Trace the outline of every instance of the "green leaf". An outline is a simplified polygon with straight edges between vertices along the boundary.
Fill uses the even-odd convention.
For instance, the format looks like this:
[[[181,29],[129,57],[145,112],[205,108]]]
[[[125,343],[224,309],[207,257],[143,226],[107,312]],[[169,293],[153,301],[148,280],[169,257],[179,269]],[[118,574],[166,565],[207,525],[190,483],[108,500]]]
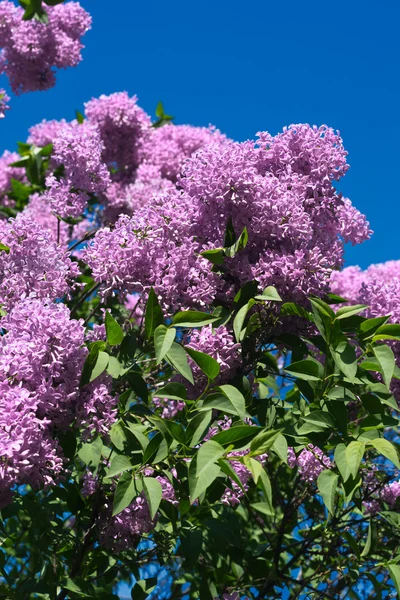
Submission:
[[[253,458],[249,455],[245,455],[243,459],[245,466],[247,467],[251,474],[256,485],[261,475],[262,470],[263,472],[263,467],[261,463]]]
[[[354,478],[356,478],[364,454],[365,448],[365,443],[361,441],[353,441],[346,447],[345,458],[348,466],[349,474]]]
[[[6,245],[0,242],[0,252],[6,252],[4,253],[9,254],[10,250],[10,249],[11,248]]]
[[[218,460],[218,464],[223,472],[229,477],[245,492],[242,481],[241,482],[240,478],[235,470],[231,465],[230,461],[226,459],[220,459]]]
[[[186,437],[187,441],[192,447],[197,445],[201,441],[210,422],[212,414],[212,410],[205,412],[201,412],[191,419],[186,430]]]
[[[110,356],[105,352],[99,350],[96,360],[89,378],[89,382],[93,381],[103,373],[106,369],[108,365]]]
[[[354,382],[356,376],[357,370],[357,358],[356,354],[355,349],[352,345],[348,343],[346,339],[342,339],[333,349],[331,346],[332,356],[335,363],[342,373],[352,382]]]
[[[220,371],[220,366],[217,360],[205,353],[198,351],[186,346],[185,349],[187,353],[207,376],[209,379],[213,380],[219,375]]]
[[[180,373],[184,377],[191,383],[194,384],[193,374],[188,362],[187,355],[184,348],[180,344],[173,342],[169,350],[166,355],[166,358],[176,371]]]
[[[310,321],[313,321],[313,317],[311,313],[301,306],[292,302],[287,302],[282,305],[280,311],[281,314],[287,316],[292,316],[292,315],[301,317]]]
[[[376,449],[378,453],[384,456],[393,463],[396,467],[400,469],[400,465],[398,453],[394,445],[389,441],[383,438],[378,438],[370,441],[370,445],[371,445]]]
[[[339,320],[348,318],[354,315],[358,314],[368,308],[368,306],[362,304],[358,304],[356,305],[350,306],[346,306],[338,309],[336,313],[335,320]]]
[[[202,445],[191,462],[189,468],[189,482],[190,498],[192,503],[209,487],[220,473],[220,468],[216,463],[224,454],[225,450],[221,445],[211,440]]]
[[[334,457],[335,463],[338,468],[344,482],[348,479],[350,475],[349,468],[348,464],[346,460],[346,448],[345,444],[341,443],[336,448],[334,453]]]
[[[84,443],[77,453],[79,457],[87,466],[92,467],[96,471],[99,465],[101,459],[103,447],[103,443],[100,437],[96,437],[92,442],[88,443]]]
[[[225,384],[227,385],[222,385],[216,388],[216,390],[221,392],[227,399],[231,403],[232,408],[239,417],[243,420],[245,417],[245,399],[241,392],[235,387],[231,385]]]
[[[145,315],[145,334],[147,339],[151,339],[153,335],[155,330],[159,325],[163,323],[163,314],[156,295],[153,288],[151,288],[149,294],[148,299],[146,304]]]
[[[157,364],[160,364],[163,359],[167,353],[170,349],[175,339],[176,332],[175,328],[168,328],[163,324],[158,326],[155,330],[154,334],[155,354],[156,354]]]
[[[309,381],[320,381],[323,376],[323,368],[321,364],[317,361],[310,358],[310,359],[301,360],[293,363],[283,370],[298,379]]]
[[[242,306],[235,316],[233,324],[233,328],[236,340],[241,342],[241,334],[246,316],[249,310],[253,307],[255,303],[255,299],[251,299],[243,306]]]
[[[362,552],[360,556],[364,557],[368,555],[371,549],[372,541],[372,529],[373,525],[372,523],[372,519],[370,519],[368,530],[367,539],[364,547]]]
[[[219,266],[223,264],[224,262],[225,255],[224,250],[223,248],[214,248],[216,249],[212,249],[206,250],[200,253],[203,257],[210,261],[213,265]]]
[[[283,462],[287,464],[288,460],[288,444],[286,439],[283,434],[279,434],[277,438],[274,442],[271,448]]]
[[[269,301],[282,302],[282,299],[274,286],[267,286],[269,287],[265,288],[261,295],[255,296],[255,299],[265,301]]]
[[[186,400],[186,389],[184,385],[180,383],[176,382],[170,382],[162,388],[158,390],[154,393],[154,397],[171,399],[174,400]]]
[[[212,323],[219,318],[215,315],[198,311],[190,310],[179,312],[173,316],[173,325],[181,327],[187,327],[192,328],[201,327]]]
[[[114,455],[111,461],[110,467],[107,469],[107,473],[106,478],[112,478],[125,472],[131,470],[133,466],[129,458],[123,455]]]
[[[114,496],[112,516],[116,516],[118,514],[130,505],[135,497],[138,495],[135,485],[134,479],[130,476],[129,478],[125,479],[122,478],[118,481]]]
[[[400,324],[385,324],[378,328],[373,337],[373,341],[381,340],[386,339],[391,339],[400,340]]]
[[[158,118],[160,119],[162,118],[164,114],[164,110],[163,103],[160,101],[159,101],[156,107],[155,113]]]
[[[319,492],[322,497],[325,504],[329,511],[333,516],[334,512],[334,505],[335,495],[339,478],[337,474],[330,470],[325,470],[320,473],[317,480],[317,484]]]
[[[162,488],[160,483],[157,479],[150,477],[143,477],[143,487],[146,498],[149,504],[151,518],[154,519],[159,507],[162,497]]]
[[[395,585],[397,592],[400,598],[400,566],[397,564],[393,564],[393,563],[388,565],[389,572],[392,579]]]
[[[263,431],[263,428],[255,426],[245,425],[238,425],[240,426],[231,427],[218,433],[212,437],[212,440],[215,441],[221,445],[226,446],[231,444],[243,440],[246,444],[258,434]]]
[[[390,316],[384,316],[382,317],[377,317],[369,319],[364,320],[359,326],[358,330],[359,338],[365,340],[372,338],[373,336],[380,327],[387,322]]]
[[[78,123],[79,124],[80,124],[84,123],[84,117],[82,113],[77,110],[75,112],[76,119]],[[50,0],[45,0],[46,3],[50,2],[48,1]]]
[[[265,429],[257,435],[251,442],[250,447],[250,451],[249,456],[257,456],[263,454],[269,450],[274,444],[277,439],[281,433],[282,429],[275,430],[269,429]]]
[[[110,375],[115,379],[119,378],[119,377],[123,371],[123,368],[121,364],[117,358],[113,356],[109,356],[109,358],[107,368],[107,373]]]
[[[383,378],[385,383],[388,389],[390,386],[391,380],[393,376],[395,368],[395,361],[393,352],[389,346],[383,345],[378,345],[373,348],[373,351],[382,369],[383,373]]]
[[[164,439],[161,433],[159,432],[152,437],[145,450],[143,456],[143,464],[151,464],[153,457],[155,457],[159,448],[161,444]]]
[[[121,327],[118,323],[113,317],[107,310],[105,318],[105,326],[106,330],[107,342],[112,346],[121,344],[124,337],[124,333]]]
[[[147,385],[145,381],[140,374],[134,371],[131,371],[125,375],[125,376],[132,390],[133,390],[137,397],[141,398],[144,402],[148,403],[148,390]]]
[[[260,513],[268,516],[273,516],[275,512],[269,503],[265,502],[255,502],[257,503],[252,503],[250,506],[255,510]]]
[[[91,347],[88,355],[84,363],[81,376],[80,385],[82,387],[90,382],[90,378],[94,367],[98,358],[99,350],[105,346],[104,342],[99,341],[94,343]]]
[[[248,240],[248,232],[245,226],[238,239],[230,246],[223,249],[226,256],[232,259],[238,252],[246,247]]]
[[[232,217],[229,217],[226,228],[224,240],[224,248],[226,248],[232,246],[235,242],[237,238],[233,225]]]

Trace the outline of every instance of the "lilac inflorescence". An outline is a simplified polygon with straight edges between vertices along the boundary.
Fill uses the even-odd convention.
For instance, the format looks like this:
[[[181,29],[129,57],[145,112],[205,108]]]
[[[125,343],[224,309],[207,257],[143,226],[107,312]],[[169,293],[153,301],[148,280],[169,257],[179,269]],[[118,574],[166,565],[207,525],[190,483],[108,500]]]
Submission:
[[[318,477],[321,472],[332,467],[332,463],[328,456],[325,455],[321,449],[311,444],[302,450],[297,457],[293,449],[289,447],[288,452],[288,463],[291,468],[298,467],[298,471],[302,480],[306,481],[308,483],[313,483]]]
[[[65,68],[77,65],[81,60],[81,51],[83,47],[81,37],[91,28],[91,16],[76,2],[69,2],[47,7],[48,23],[40,22],[34,19],[27,21],[22,19],[24,10],[7,0],[1,0],[0,5],[0,45],[3,49],[2,70],[8,76],[12,90],[16,94],[47,89],[53,87],[55,83],[55,68]]]

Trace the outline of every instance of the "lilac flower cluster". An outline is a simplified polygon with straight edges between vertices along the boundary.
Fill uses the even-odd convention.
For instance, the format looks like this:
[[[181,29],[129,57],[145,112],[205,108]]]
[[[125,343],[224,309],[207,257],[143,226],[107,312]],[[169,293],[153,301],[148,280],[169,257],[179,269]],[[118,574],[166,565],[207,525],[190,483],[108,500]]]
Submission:
[[[5,117],[5,111],[9,110],[9,105],[7,104],[10,100],[10,98],[6,92],[3,88],[0,88],[0,119]]]
[[[66,295],[79,272],[77,264],[72,262],[68,253],[57,244],[52,233],[27,214],[19,213],[16,218],[8,221],[0,221],[0,241],[9,249],[0,251],[0,304],[7,309],[12,308],[15,302],[29,295],[39,298],[48,298],[54,300]]]
[[[109,172],[101,157],[103,148],[99,133],[96,127],[86,122],[81,124],[75,121],[61,127],[58,131],[53,143],[54,149],[52,159],[56,167],[62,167],[63,173],[62,177],[57,177],[53,174],[48,176],[46,182],[48,189],[46,196],[55,212],[63,217],[76,217],[82,214],[86,206],[90,193],[99,193],[105,191],[110,182]]]
[[[151,531],[156,524],[155,520],[151,518],[149,506],[144,494],[139,494],[130,505],[117,515],[112,516],[112,505],[110,505],[108,500],[105,500],[99,520],[99,539],[101,544],[117,552],[123,551],[135,546],[139,540],[140,536]]]
[[[226,136],[214,127],[195,127],[188,125],[180,125],[176,126],[169,124],[159,128],[153,129],[151,135],[146,138],[141,144],[140,152],[142,161],[157,167],[163,177],[175,182],[183,167],[185,160],[191,156],[195,151],[205,146],[216,143],[223,143],[227,140]]]
[[[0,157],[0,204],[4,206],[12,206],[13,202],[8,198],[8,194],[12,189],[12,179],[23,182],[26,182],[25,168],[11,166],[12,163],[19,161],[21,157],[16,152],[10,152],[6,150]]]
[[[93,99],[85,104],[85,114],[89,122],[97,126],[104,145],[103,160],[109,165],[119,169],[119,177],[130,175],[139,164],[138,149],[140,144],[149,134],[151,126],[151,119],[137,104],[137,96],[130,98],[126,92],[119,92],[108,96],[104,95],[97,99]]]
[[[151,199],[143,208],[138,208],[131,219],[121,216],[114,229],[100,231],[87,253],[87,261],[97,281],[102,282],[108,290],[118,289],[124,292],[141,292],[153,286],[165,305],[173,310],[179,307],[209,306],[215,298],[229,299],[245,282],[256,279],[261,289],[274,284],[283,298],[303,302],[311,293],[320,296],[328,290],[330,275],[342,264],[344,241],[358,243],[370,236],[370,230],[364,216],[336,191],[332,183],[347,171],[346,156],[340,136],[329,128],[296,125],[273,137],[266,133],[259,134],[259,142],[234,143],[216,136],[217,141],[196,151],[181,164],[181,173],[177,178],[178,191]],[[215,278],[212,265],[201,258],[202,251],[223,246],[226,225],[231,218],[237,237],[246,226],[250,239],[245,249],[234,257],[225,260],[223,276]]]
[[[288,464],[290,468],[298,467],[299,474],[302,480],[308,483],[313,483],[318,477],[321,472],[332,467],[332,461],[325,455],[321,449],[310,444],[305,448],[303,449],[297,457],[292,447],[289,447],[288,452]]]
[[[393,261],[395,260],[384,263],[370,265],[364,272],[358,267],[349,266],[341,271],[333,273],[331,279],[331,287],[334,292],[341,295],[351,302],[358,303],[362,303],[368,306],[367,314],[371,317],[386,315],[391,315],[391,322],[396,323],[400,323],[400,261]]]
[[[107,380],[97,380],[82,390],[79,386],[80,377],[87,350],[84,346],[85,331],[82,322],[71,319],[69,310],[64,304],[32,298],[27,298],[14,304],[9,313],[1,319],[0,324],[4,334],[0,337],[0,384],[4,389],[4,398],[9,400],[11,406],[15,401],[15,408],[8,413],[14,417],[9,427],[2,430],[4,437],[3,444],[10,443],[7,455],[13,465],[13,479],[0,475],[0,485],[6,489],[11,484],[28,482],[27,474],[29,470],[29,483],[36,486],[52,483],[48,468],[55,478],[62,468],[62,455],[51,435],[57,431],[65,431],[73,423],[83,429],[83,438],[88,439],[94,433],[106,434],[114,421],[116,400],[110,393]],[[28,453],[22,443],[13,442],[16,435],[32,444],[32,452]],[[24,448],[24,468],[19,469],[19,448]],[[48,452],[48,463],[42,457],[42,453]],[[15,449],[16,457],[11,454]],[[21,406],[25,401],[26,407]]]
[[[55,83],[55,68],[65,68],[75,66],[81,61],[81,51],[83,47],[81,37],[91,28],[91,16],[76,2],[69,2],[46,8],[48,15],[48,23],[43,23],[36,20],[23,21],[22,16],[25,11],[8,0],[1,0],[0,5],[0,45],[3,49],[2,62],[2,71],[8,76],[12,90],[17,94],[51,88]]]

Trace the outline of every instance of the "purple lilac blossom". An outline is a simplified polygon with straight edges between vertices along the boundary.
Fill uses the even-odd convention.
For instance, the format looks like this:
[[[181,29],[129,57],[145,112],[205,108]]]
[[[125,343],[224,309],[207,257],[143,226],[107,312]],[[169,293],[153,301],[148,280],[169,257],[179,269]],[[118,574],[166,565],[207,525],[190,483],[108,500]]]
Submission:
[[[139,163],[138,148],[140,142],[149,135],[151,128],[151,120],[144,110],[137,105],[137,96],[130,98],[126,92],[118,92],[108,96],[103,95],[98,98],[94,98],[85,104],[85,114],[89,122],[97,127],[104,145],[102,156],[103,160],[109,165],[118,168],[118,176],[130,176]]]
[[[157,167],[163,177],[175,182],[179,173],[180,173],[185,160],[190,157],[193,153],[200,148],[211,144],[227,142],[227,137],[213,126],[205,127],[194,127],[190,125],[178,125],[168,124],[152,130],[151,135],[146,138],[141,147],[141,157],[144,162]]]
[[[91,16],[76,2],[63,3],[53,7],[45,6],[48,14],[48,23],[43,23],[36,20],[23,21],[22,16],[25,11],[7,0],[3,0],[0,4],[0,45],[3,49],[3,72],[8,76],[12,90],[15,94],[52,88],[55,83],[55,73],[54,68],[65,68],[77,65],[81,60],[81,50],[83,46],[80,39],[91,27]]]
[[[101,157],[103,149],[103,145],[97,128],[87,122],[80,124],[75,121],[60,128],[53,142],[53,148],[52,161],[56,167],[63,166],[63,175],[58,179],[54,174],[47,176],[46,183],[48,189],[45,194],[53,210],[63,218],[80,216],[86,207],[89,197],[88,193],[100,193],[106,190],[110,182],[109,172]]]
[[[136,546],[142,534],[152,531],[156,523],[155,520],[151,519],[148,503],[143,493],[135,498],[130,505],[116,516],[112,516],[112,507],[107,499],[104,504],[99,520],[99,536],[100,544],[117,552],[123,551]]]
[[[320,296],[328,292],[331,273],[342,265],[344,241],[359,243],[371,234],[364,217],[334,189],[333,183],[347,171],[346,154],[339,134],[328,128],[296,124],[274,137],[266,133],[259,134],[259,142],[227,142],[206,146],[194,152],[184,163],[177,184],[183,191],[179,194],[166,194],[150,200],[147,205],[137,210],[132,218],[120,217],[113,231],[105,229],[98,233],[87,253],[87,263],[93,270],[95,279],[110,289],[119,289],[125,293],[146,291],[153,286],[165,306],[170,309],[209,306],[215,298],[225,299],[233,296],[244,283],[256,279],[260,290],[273,284],[284,299],[303,302],[312,294]],[[237,237],[246,226],[249,234],[248,245],[233,258],[225,259],[223,276],[215,280],[211,264],[202,262],[201,251],[223,246],[226,225],[231,218]]]
[[[290,468],[298,467],[298,469],[301,479],[309,483],[315,482],[319,475],[323,470],[331,468],[332,464],[331,460],[325,455],[321,449],[310,444],[305,448],[304,448],[296,458],[293,448],[289,447],[288,452],[288,464]]]
[[[74,279],[80,273],[77,264],[72,262],[68,253],[54,241],[53,234],[41,224],[32,219],[29,214],[20,213],[16,218],[5,221],[0,221],[0,241],[10,249],[0,252],[0,304],[8,310],[20,299],[30,295],[39,298],[48,298],[53,300],[65,296],[69,291]]]

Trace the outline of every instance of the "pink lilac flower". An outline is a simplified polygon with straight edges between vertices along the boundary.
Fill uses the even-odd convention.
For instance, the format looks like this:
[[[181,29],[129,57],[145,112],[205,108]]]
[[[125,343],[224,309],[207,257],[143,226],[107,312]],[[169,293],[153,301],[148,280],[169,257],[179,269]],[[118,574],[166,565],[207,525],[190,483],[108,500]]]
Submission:
[[[88,497],[94,494],[98,489],[99,485],[99,481],[97,477],[89,470],[87,470],[83,477],[81,492],[83,497]]]
[[[37,397],[37,414],[40,418],[47,419],[50,428],[65,431],[72,423],[83,429],[83,437],[88,440],[94,433],[107,434],[116,417],[116,406],[118,399],[110,394],[110,379],[106,377],[99,378],[81,390],[80,381],[83,364],[88,352],[84,345],[85,337],[85,330],[82,322],[70,318],[70,312],[65,304],[29,298],[15,304],[11,311],[1,320],[1,327],[6,331],[0,338],[0,381],[7,381],[16,386],[22,386]]]
[[[302,480],[306,481],[307,483],[311,483],[315,481],[323,470],[331,468],[332,464],[329,458],[325,455],[321,449],[311,444],[304,448],[296,458],[293,448],[288,448],[288,463],[290,468],[298,467],[298,471]]]
[[[138,151],[139,142],[149,134],[151,127],[151,119],[137,104],[137,96],[130,98],[126,92],[119,92],[108,96],[103,95],[96,99],[94,98],[85,104],[85,114],[89,122],[97,126],[104,145],[102,157],[107,164],[118,168],[120,175],[130,175],[139,164]]]
[[[163,177],[175,182],[179,173],[180,173],[185,160],[191,156],[198,149],[209,144],[222,143],[226,142],[227,137],[214,127],[194,127],[190,125],[180,125],[166,124],[168,125],[153,129],[151,135],[146,138],[141,147],[141,157],[143,161],[157,167]]]
[[[117,552],[124,551],[136,546],[142,535],[151,531],[155,525],[155,520],[151,519],[148,503],[143,494],[139,494],[129,506],[117,515],[111,517],[111,506],[107,500],[104,504],[101,515],[99,519],[99,536],[100,544]]]
[[[190,206],[185,212],[177,197],[168,195],[159,197],[129,218],[123,214],[118,220],[113,230],[105,227],[99,231],[85,253],[85,260],[92,270],[95,281],[104,282],[106,293],[118,288],[125,293],[148,291],[152,285],[167,307],[173,310],[183,306],[192,306],[203,307],[209,305],[214,297],[218,278],[211,270],[210,263],[196,253],[197,242],[186,234],[191,221]]]
[[[46,196],[53,210],[63,218],[80,216],[84,210],[89,198],[88,194],[104,192],[110,183],[109,172],[101,157],[103,149],[103,145],[98,130],[87,122],[80,124],[74,121],[60,128],[53,142],[53,151],[52,160],[55,166],[63,166],[63,174],[61,178],[57,178],[53,175],[49,175],[46,180],[47,189]]]
[[[71,261],[67,252],[55,242],[53,236],[48,229],[32,219],[29,215],[20,213],[16,218],[5,221],[0,221],[0,241],[10,250],[0,252],[0,302],[7,310],[13,306],[16,301],[28,295],[55,300],[68,294],[70,288],[79,272],[77,265]]]
[[[210,306],[215,299],[222,301],[233,297],[243,284],[256,279],[261,292],[267,285],[274,285],[283,299],[304,302],[312,293],[320,297],[329,291],[330,275],[342,265],[344,241],[359,243],[371,233],[365,218],[335,190],[333,183],[347,171],[346,154],[339,134],[324,126],[294,125],[274,137],[266,133],[259,133],[259,141],[239,143],[226,141],[205,146],[195,151],[183,164],[177,183],[181,193],[168,193],[152,199],[142,208],[137,209],[131,220],[121,216],[113,231],[105,229],[98,233],[87,253],[87,261],[97,281],[105,283],[106,288],[128,293],[145,291],[152,285],[165,306],[172,310],[194,306]],[[221,276],[215,279],[211,264],[202,263],[201,252],[223,246],[226,228],[230,219],[237,237],[247,227],[249,239],[247,245],[234,257],[225,259]]]
[[[10,100],[10,98],[6,92],[3,88],[0,88],[0,119],[5,117],[5,111],[9,110],[10,108],[8,104],[7,104]]]
[[[380,496],[383,501],[387,503],[392,507],[396,504],[396,500],[400,497],[400,481],[393,481],[383,487],[380,493]]]
[[[51,210],[51,208],[43,195],[35,193],[30,196],[28,205],[26,207],[21,213],[42,226],[50,235],[52,240],[60,244],[65,250],[67,248],[70,237],[69,230],[69,225],[63,221],[59,221],[55,215]]]
[[[43,147],[53,142],[57,136],[60,131],[67,123],[64,118],[59,121],[55,120],[44,120],[37,124],[33,126],[29,129],[29,136],[26,143],[33,144],[39,147]]]
[[[49,22],[45,24],[36,20],[23,21],[22,16],[24,11],[7,0],[3,0],[0,4],[0,44],[3,48],[4,71],[8,77],[13,91],[17,94],[25,92],[47,89],[55,85],[55,73],[54,68],[65,68],[77,65],[81,60],[81,53],[82,45],[80,39],[91,27],[91,16],[76,2],[71,2],[60,4],[54,7],[46,6]]]
[[[241,462],[237,460],[230,460],[230,464],[236,473],[241,483],[241,487],[237,482],[230,478],[230,488],[227,487],[221,499],[222,503],[233,507],[239,505],[242,498],[249,488],[248,483],[252,476],[250,470]],[[229,458],[246,456],[249,452],[249,450],[245,450],[241,451],[230,452],[227,456]],[[254,458],[262,464],[264,464],[268,457],[267,453]]]
[[[25,168],[21,167],[14,167],[9,165],[20,160],[21,156],[15,152],[10,152],[6,150],[0,157],[0,197],[4,197],[12,188],[12,179],[16,179],[18,181],[26,182]],[[3,198],[0,203],[4,203]]]
[[[35,488],[52,485],[56,482],[63,468],[63,462],[58,453],[57,442],[50,437],[48,428],[49,420],[37,417],[40,396],[35,394],[20,386],[12,386],[6,381],[0,381],[0,507],[8,504],[11,500],[10,488],[14,485],[28,484]]]
[[[135,210],[139,209],[144,206],[154,197],[161,194],[168,193],[172,194],[177,193],[175,186],[168,180],[161,177],[161,174],[157,167],[143,163],[137,168],[135,182],[116,181],[110,185],[104,195],[106,201],[105,222],[113,222],[121,213],[128,214],[133,214]]]

